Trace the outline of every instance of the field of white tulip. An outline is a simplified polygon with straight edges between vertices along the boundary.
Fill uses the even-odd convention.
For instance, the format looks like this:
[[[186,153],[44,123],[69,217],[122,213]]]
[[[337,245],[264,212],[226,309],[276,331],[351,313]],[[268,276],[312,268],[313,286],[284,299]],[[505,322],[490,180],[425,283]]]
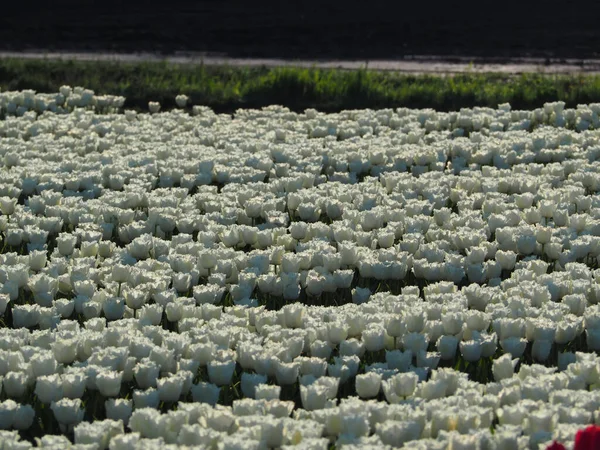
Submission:
[[[509,104],[444,113],[431,110],[356,110],[327,115],[311,109],[299,114],[279,106],[220,115],[203,106],[187,107],[184,95],[176,100],[181,109],[159,113],[160,104],[150,103],[151,114],[122,109],[124,99],[64,85],[57,94],[0,92],[0,449],[158,449],[343,448],[474,449],[491,450],[543,448],[555,439],[572,448],[575,431],[600,422],[600,147],[600,103],[566,110],[564,103],[550,103],[532,111],[512,111]]]

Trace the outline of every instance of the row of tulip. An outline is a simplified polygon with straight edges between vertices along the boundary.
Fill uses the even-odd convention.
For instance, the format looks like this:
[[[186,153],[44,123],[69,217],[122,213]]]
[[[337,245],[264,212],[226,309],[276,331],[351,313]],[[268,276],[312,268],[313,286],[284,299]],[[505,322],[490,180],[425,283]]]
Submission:
[[[600,390],[588,390],[591,383],[598,383],[598,357],[579,353],[576,362],[563,372],[537,365],[522,365],[517,375],[513,373],[513,360],[503,357],[494,362],[494,377],[499,381],[481,384],[469,380],[465,374],[449,369],[434,370],[429,381],[419,380],[419,375],[413,372],[393,376],[381,383],[387,403],[350,396],[337,401],[338,385],[327,382],[327,376],[300,385],[302,408],[294,411],[294,401],[280,401],[281,387],[277,385],[255,384],[242,377],[241,390],[252,388],[243,399],[234,400],[231,406],[220,406],[211,391],[218,392],[218,387],[204,383],[190,384],[192,402],[168,400],[174,409],[158,411],[158,398],[164,398],[162,386],[155,405],[150,403],[146,394],[142,405],[141,394],[134,394],[133,400],[108,398],[104,403],[106,420],[86,422],[81,399],[67,397],[51,402],[50,409],[61,430],[74,433],[75,444],[91,444],[98,448],[124,449],[139,448],[140,443],[151,445],[171,444],[217,446],[221,448],[277,448],[287,445],[299,445],[303,448],[327,448],[331,442],[338,446],[430,448],[533,448],[558,440],[570,445],[578,430],[590,423],[600,424]],[[33,424],[34,407],[6,400],[0,404],[0,426],[24,431]],[[376,393],[373,376],[356,376],[357,391]],[[43,448],[51,442],[69,442],[57,436],[38,439]],[[22,441],[18,448],[30,448],[30,443]],[[125,433],[126,426],[132,433]],[[14,441],[20,436],[13,434]]]

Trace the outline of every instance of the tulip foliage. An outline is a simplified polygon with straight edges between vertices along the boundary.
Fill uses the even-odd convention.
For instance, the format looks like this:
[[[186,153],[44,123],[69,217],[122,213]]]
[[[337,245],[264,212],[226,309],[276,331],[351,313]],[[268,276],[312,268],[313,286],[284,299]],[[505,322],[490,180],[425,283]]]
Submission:
[[[220,115],[203,106],[189,106],[186,95],[177,96],[178,110],[160,112],[160,103],[149,103],[149,113],[122,109],[124,99],[64,85],[57,94],[0,91],[0,440],[5,448],[232,448],[374,448],[457,449],[592,448],[600,421],[600,139],[600,104],[580,105],[574,110],[557,101],[532,111],[512,111],[509,104],[446,113],[402,108],[324,113],[309,109],[300,114],[279,106]]]

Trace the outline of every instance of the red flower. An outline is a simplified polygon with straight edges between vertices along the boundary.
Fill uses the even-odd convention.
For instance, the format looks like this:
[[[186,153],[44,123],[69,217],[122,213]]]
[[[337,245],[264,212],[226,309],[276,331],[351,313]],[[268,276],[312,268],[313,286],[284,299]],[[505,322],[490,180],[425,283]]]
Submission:
[[[556,441],[552,441],[554,442],[548,446],[546,450],[566,450],[566,449],[563,444],[560,443]]]
[[[575,439],[575,443],[574,450],[595,450],[600,449],[600,427],[598,426],[592,425],[577,432]]]

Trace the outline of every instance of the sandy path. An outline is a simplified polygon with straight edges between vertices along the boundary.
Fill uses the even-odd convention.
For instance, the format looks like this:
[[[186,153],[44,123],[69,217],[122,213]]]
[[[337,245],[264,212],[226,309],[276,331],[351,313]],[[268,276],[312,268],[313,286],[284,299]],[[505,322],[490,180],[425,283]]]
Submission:
[[[162,61],[185,64],[223,65],[241,67],[301,67],[334,68],[353,70],[366,67],[371,70],[394,71],[409,73],[444,74],[471,73],[504,73],[509,74],[532,73],[563,74],[600,74],[600,60],[569,59],[565,60],[545,60],[541,58],[519,58],[507,60],[503,58],[470,58],[466,57],[447,59],[440,57],[422,57],[416,56],[399,60],[373,60],[369,61],[343,60],[309,60],[242,58],[196,54],[178,54],[167,56],[145,53],[120,54],[116,53],[88,53],[66,52],[53,53],[39,51],[37,52],[0,52],[0,58],[12,58],[95,61],[144,62]]]

